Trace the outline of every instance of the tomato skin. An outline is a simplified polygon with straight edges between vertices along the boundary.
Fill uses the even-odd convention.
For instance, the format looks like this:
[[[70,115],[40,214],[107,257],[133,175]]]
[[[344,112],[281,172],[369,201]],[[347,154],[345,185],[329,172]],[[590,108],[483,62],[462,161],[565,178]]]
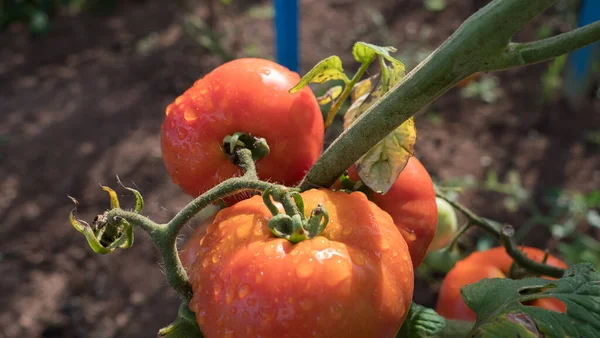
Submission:
[[[192,234],[179,251],[179,256],[182,264],[184,268],[189,274],[193,265],[196,260],[200,244],[201,239],[205,236],[207,227],[214,221],[214,217],[210,217],[205,220],[195,228]]]
[[[232,163],[222,149],[223,138],[236,132],[242,132],[265,138],[270,147],[270,154],[256,163],[259,178],[292,186],[299,182],[307,171],[316,161],[322,150],[324,129],[321,111],[312,91],[307,87],[294,94],[287,92],[301,79],[298,74],[269,60],[250,58],[245,58],[228,62],[218,67],[198,81],[167,107],[165,119],[161,127],[161,147],[164,164],[174,183],[180,186],[188,195],[197,196],[228,178],[242,174],[241,169]]]
[[[330,220],[322,235],[296,244],[273,236],[267,226],[271,215],[259,196],[252,197],[220,211],[202,239],[191,279],[194,295],[189,308],[195,312],[198,323],[205,337],[332,337],[395,337],[409,309],[413,293],[414,279],[407,245],[389,215],[368,200],[364,194],[314,189],[302,193],[307,215],[320,202],[328,209]]]
[[[446,276],[441,287],[437,304],[436,310],[439,314],[448,319],[452,319],[470,321],[476,321],[476,314],[463,302],[460,292],[460,288],[465,285],[474,283],[485,278],[505,278],[509,271],[513,261],[511,257],[507,254],[504,247],[497,247],[485,251],[475,252],[457,263],[453,269]],[[546,298],[533,301],[531,305],[559,312],[566,312],[565,304],[556,299]],[[519,247],[530,259],[538,262],[542,261],[545,254],[542,250],[530,247]],[[567,268],[565,263],[553,256],[548,256],[546,263],[556,267]],[[549,277],[542,277],[548,279],[553,279]]]
[[[372,201],[385,211],[389,213],[408,244],[414,268],[418,267],[422,262],[427,254],[428,249],[436,233],[438,216],[435,192],[432,180],[428,172],[418,159],[413,156],[409,160],[406,166],[390,189],[384,194],[371,192],[370,196]],[[355,180],[360,179],[354,165],[348,171],[350,179]]]

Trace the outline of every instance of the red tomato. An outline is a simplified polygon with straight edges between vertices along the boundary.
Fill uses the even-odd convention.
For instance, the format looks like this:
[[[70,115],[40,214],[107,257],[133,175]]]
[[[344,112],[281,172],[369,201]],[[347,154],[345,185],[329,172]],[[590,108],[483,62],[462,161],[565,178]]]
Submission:
[[[328,211],[330,220],[321,235],[295,244],[272,235],[268,225],[271,214],[259,196],[242,201],[219,212],[202,240],[191,278],[194,293],[190,306],[204,335],[208,337],[329,337],[395,337],[408,312],[413,294],[413,271],[407,245],[389,215],[367,199],[364,194],[357,192],[350,194],[322,189],[302,192],[307,215],[321,202]]]
[[[436,233],[438,216],[435,192],[432,180],[426,169],[417,158],[411,157],[396,181],[386,194],[378,194],[371,191],[371,200],[382,209],[391,215],[396,225],[402,234],[409,247],[414,268],[421,264]],[[348,170],[350,179],[355,180],[359,178],[355,167],[353,166]]]
[[[446,276],[441,287],[436,309],[439,314],[448,319],[472,321],[476,321],[476,314],[463,302],[460,292],[460,288],[465,285],[474,283],[485,278],[505,278],[509,271],[513,261],[511,257],[507,254],[504,247],[498,247],[485,251],[475,252],[457,263],[453,269]],[[534,300],[531,304],[532,305],[560,312],[565,312],[566,308],[564,304],[557,299],[550,298]],[[545,254],[542,250],[530,247],[521,247],[520,249],[531,259],[538,262],[542,261]],[[549,256],[546,263],[555,267],[567,268],[566,264],[553,256]],[[543,278],[552,279],[549,276]]]
[[[161,142],[163,161],[174,182],[188,194],[196,197],[226,179],[241,174],[240,168],[233,164],[224,152],[222,143],[225,136],[238,131],[265,138],[270,147],[270,154],[257,162],[258,176],[262,179],[281,183],[291,186],[299,182],[307,171],[316,161],[322,150],[324,129],[321,111],[314,95],[308,86],[293,95],[288,92],[300,79],[298,74],[269,60],[248,58],[234,60],[218,67],[201,79],[167,107],[165,119],[161,127]]]
[[[204,221],[194,229],[194,231],[190,237],[179,252],[179,256],[183,266],[185,270],[189,273],[191,272],[191,268],[197,257],[198,252],[200,245],[200,240],[205,236],[207,227],[214,221],[214,217],[210,217]]]

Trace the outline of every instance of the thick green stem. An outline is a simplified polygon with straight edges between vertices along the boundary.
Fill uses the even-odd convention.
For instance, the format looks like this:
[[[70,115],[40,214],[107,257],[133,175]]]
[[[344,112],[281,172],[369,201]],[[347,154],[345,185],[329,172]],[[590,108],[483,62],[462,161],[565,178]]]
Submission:
[[[512,36],[533,18],[558,0],[494,0],[474,14],[433,53],[406,76],[336,139],[310,170],[300,185],[301,190],[331,186],[340,175],[364,154],[391,132],[424,107],[466,77],[476,72],[519,66],[540,61],[557,54],[571,51],[597,39],[597,23],[554,38],[522,45],[518,53],[523,60],[515,63],[502,61],[513,53],[510,42]]]
[[[596,22],[556,36],[529,43],[511,43],[503,54],[489,64],[485,71],[492,71],[505,69],[545,61],[559,56],[587,45],[596,41],[600,40],[600,20]]]
[[[328,114],[324,124],[326,129],[330,126],[334,119],[337,113],[352,91],[354,86],[362,77],[372,62],[373,61],[362,63],[360,67],[349,82],[346,85],[342,93],[335,103],[331,108]]]

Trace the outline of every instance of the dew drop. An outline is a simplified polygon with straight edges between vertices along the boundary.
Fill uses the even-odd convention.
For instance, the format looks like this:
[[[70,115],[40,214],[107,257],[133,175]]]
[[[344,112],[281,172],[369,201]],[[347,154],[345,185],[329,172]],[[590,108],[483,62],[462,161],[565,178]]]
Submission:
[[[381,251],[387,251],[390,247],[390,246],[389,242],[384,240],[383,242],[382,240],[381,247]]]
[[[342,230],[342,234],[345,236],[347,236],[351,234],[353,230],[352,229],[351,227],[346,227]]]
[[[309,264],[305,263],[304,264],[300,264],[296,269],[296,273],[299,278],[306,278],[310,277],[313,273],[314,272],[314,268],[313,264]]]
[[[355,252],[350,254],[351,259],[354,264],[358,266],[364,266],[365,262],[366,264],[366,259],[363,253],[359,252]]]
[[[244,284],[238,290],[238,297],[241,299],[245,298],[250,292],[250,288],[248,285]]]
[[[189,107],[184,110],[184,119],[187,121],[193,121],[197,119],[198,117],[196,112],[191,108]]]
[[[328,238],[321,236],[319,236],[313,240],[311,244],[312,244],[312,248],[316,250],[324,250],[330,247],[331,244]]]
[[[218,263],[220,259],[220,255],[216,253],[216,254],[213,255],[211,259],[213,263]]]
[[[225,294],[225,299],[227,304],[230,305],[233,301],[235,294],[235,290],[234,292],[233,288],[227,288]]]

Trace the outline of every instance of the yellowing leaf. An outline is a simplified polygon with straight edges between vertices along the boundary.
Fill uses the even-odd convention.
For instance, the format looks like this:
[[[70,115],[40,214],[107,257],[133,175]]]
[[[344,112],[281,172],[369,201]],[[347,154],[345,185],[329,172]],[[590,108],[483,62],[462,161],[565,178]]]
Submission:
[[[381,193],[387,192],[396,180],[413,154],[416,140],[416,129],[412,117],[388,135],[355,163],[361,180],[370,188],[375,191]],[[392,58],[386,51],[396,51],[390,47],[380,47],[358,42],[355,46],[355,58],[368,57],[369,50],[378,57],[382,71],[380,77],[375,76],[359,82],[354,88],[352,94],[352,103],[344,117],[344,129],[346,129],[383,96],[392,86],[402,79],[405,74],[404,66],[398,61]]]
[[[335,86],[331,88],[323,95],[318,97],[317,96],[317,100],[320,105],[328,104],[334,100],[339,97],[343,90],[343,86]]]
[[[302,89],[310,83],[322,83],[333,80],[342,80],[346,83],[350,82],[343,70],[341,59],[337,56],[331,56],[321,61],[302,77],[299,83],[288,92],[294,93]]]
[[[358,173],[362,181],[370,188],[376,192],[385,194],[394,183],[414,152],[414,144],[416,140],[416,130],[414,120],[410,118],[359,159],[356,163]]]
[[[370,93],[375,85],[379,77],[379,75],[375,75],[375,76],[370,77],[355,84],[355,85],[352,90],[351,95],[351,102],[353,103],[357,101],[357,99],[366,94]]]

